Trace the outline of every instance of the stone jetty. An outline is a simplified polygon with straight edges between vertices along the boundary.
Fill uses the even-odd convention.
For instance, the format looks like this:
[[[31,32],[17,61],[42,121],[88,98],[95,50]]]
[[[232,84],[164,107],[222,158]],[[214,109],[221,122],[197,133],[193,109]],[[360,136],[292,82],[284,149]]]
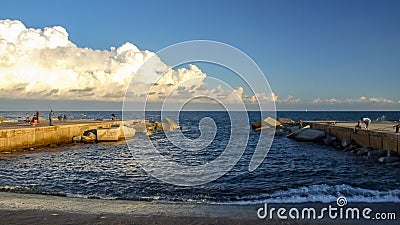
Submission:
[[[397,123],[385,122],[374,122],[370,125],[369,130],[362,128],[355,129],[357,122],[310,122],[308,123],[313,129],[325,132],[325,137],[322,142],[326,145],[335,146],[336,149],[344,151],[350,151],[358,156],[364,156],[368,158],[377,160],[381,163],[394,164],[400,164],[400,135],[395,129]]]
[[[105,121],[83,120],[70,120],[66,121],[55,121],[55,126],[48,126],[48,121],[44,121],[34,126],[21,122],[14,122],[0,123],[0,152],[6,152],[23,149],[37,148],[49,146],[54,146],[71,143],[76,141],[81,142],[84,132],[93,130],[96,131],[96,137],[100,140],[111,141],[120,140],[128,137],[132,137],[135,133],[134,127],[130,126],[131,127],[124,126],[125,122],[129,122],[130,125],[135,124],[141,124],[141,121],[120,121]]]
[[[262,121],[253,122],[251,125],[255,131],[259,131],[263,129],[275,128],[275,136],[280,136],[286,133],[288,138],[294,139],[298,141],[308,141],[317,142],[328,146],[332,146],[339,150],[347,151],[351,151],[355,154],[361,156],[366,156],[369,158],[375,158],[382,163],[400,163],[400,135],[399,130],[400,122],[377,121],[373,121],[368,130],[361,126],[356,128],[357,122],[317,121],[303,121],[296,123],[292,120],[286,118],[275,120],[271,118],[267,118]]]
[[[369,130],[364,129],[360,129],[356,131],[354,129],[357,122],[338,122],[334,123],[330,122],[306,122],[314,129],[324,131],[325,133],[335,137],[342,143],[350,143],[352,142],[360,146],[373,148],[378,149],[388,150],[400,153],[400,134],[395,132],[394,126],[398,123],[390,122],[373,122],[370,126]]]

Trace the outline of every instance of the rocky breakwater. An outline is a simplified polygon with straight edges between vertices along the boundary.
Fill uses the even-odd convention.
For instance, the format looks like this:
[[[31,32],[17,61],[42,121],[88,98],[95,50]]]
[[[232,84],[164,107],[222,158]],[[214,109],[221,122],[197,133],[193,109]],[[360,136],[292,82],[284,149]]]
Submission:
[[[302,127],[301,123],[297,123],[291,119],[287,118],[280,118],[276,120],[270,117],[268,117],[263,120],[251,123],[252,127],[255,131],[259,131],[265,129],[270,129],[275,128],[275,136],[280,136],[287,135],[288,138],[294,139],[298,141],[317,141],[323,139],[325,136],[325,132],[318,130],[312,129],[308,126]]]
[[[357,156],[364,157],[368,159],[376,161],[380,163],[396,165],[400,165],[400,158],[398,152],[391,150],[379,149],[371,147],[363,146],[359,145],[353,141],[344,140],[340,141],[335,136],[327,135],[324,140],[323,144],[334,147],[337,151],[350,152]]]
[[[173,120],[167,117],[164,117],[162,121],[137,120],[131,121],[129,123],[124,125],[128,127],[136,130],[136,132],[142,133],[146,133],[146,135],[151,136],[156,132],[161,131],[171,131],[182,130],[184,129]]]
[[[281,118],[277,120],[270,117],[268,117],[261,121],[253,122],[251,125],[256,132],[265,129],[270,129],[275,128],[275,136],[281,136],[286,134],[288,138],[298,141],[309,142],[314,142],[323,145],[332,147],[339,151],[350,152],[357,156],[364,157],[367,159],[376,161],[383,164],[400,165],[400,156],[397,151],[380,148],[376,148],[371,146],[363,146],[359,144],[361,142],[357,139],[345,138],[341,137],[342,132],[336,132],[346,128],[335,126],[333,122],[328,122],[330,125],[328,131],[317,129],[312,129],[310,124],[313,125],[313,122],[308,122],[304,123],[300,121],[297,123],[290,119],[286,118]],[[332,128],[338,135],[338,136],[331,135],[333,132]],[[382,146],[390,146],[385,144],[383,139]],[[308,123],[309,125],[304,125]]]
[[[122,123],[121,124],[115,123],[117,124],[114,124],[109,127],[100,127],[96,129],[87,130],[83,132],[84,133],[80,136],[76,136],[72,137],[72,141],[75,143],[83,142],[84,143],[95,143],[103,141],[118,141],[123,139],[132,138],[135,136],[136,131],[134,128],[126,126],[126,125]]]
[[[337,123],[315,122],[309,122],[316,129],[322,130],[326,133],[326,137],[323,141],[322,144],[333,147],[340,151],[351,152],[355,155],[386,164],[400,165],[399,148],[400,137],[398,133],[393,132],[391,122],[375,122],[368,131],[364,128],[358,129],[354,129],[354,122],[341,122]]]

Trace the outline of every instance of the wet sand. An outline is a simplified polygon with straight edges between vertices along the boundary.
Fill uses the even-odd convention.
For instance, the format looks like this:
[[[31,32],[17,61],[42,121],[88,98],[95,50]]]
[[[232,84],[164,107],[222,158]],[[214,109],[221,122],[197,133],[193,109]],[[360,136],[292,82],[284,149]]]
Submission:
[[[141,224],[145,225],[150,224],[188,224],[186,225],[195,224],[249,224],[247,225],[257,224],[257,221],[240,219],[222,218],[192,217],[159,216],[140,216],[128,214],[94,214],[76,213],[66,212],[35,210],[5,211],[0,209],[1,220],[0,218],[0,224],[52,224],[126,224]]]
[[[0,192],[0,224],[257,224],[259,222],[255,213],[257,207],[235,206],[226,206],[182,203],[182,204],[165,204],[145,202],[118,200],[84,199],[42,195],[22,194]]]
[[[263,204],[249,205],[220,205],[189,203],[160,203],[117,200],[85,199],[42,195],[23,194],[0,192],[0,224],[172,224],[176,225],[181,224],[397,224],[399,220],[382,221],[348,220],[299,220],[259,219],[257,216],[257,211]],[[400,203],[380,203],[378,204],[372,204],[375,211],[386,212],[396,211],[399,217]],[[304,204],[271,204],[271,207],[310,207],[309,203]],[[317,208],[326,207],[328,204],[318,203],[311,203],[312,206]],[[367,206],[371,207],[371,204],[363,203],[359,203],[359,207]]]
[[[264,224],[264,221],[258,220],[251,207],[227,207],[193,204],[158,204],[147,202],[139,202],[115,200],[81,199],[49,196],[18,194],[0,193],[0,224],[176,224]]]

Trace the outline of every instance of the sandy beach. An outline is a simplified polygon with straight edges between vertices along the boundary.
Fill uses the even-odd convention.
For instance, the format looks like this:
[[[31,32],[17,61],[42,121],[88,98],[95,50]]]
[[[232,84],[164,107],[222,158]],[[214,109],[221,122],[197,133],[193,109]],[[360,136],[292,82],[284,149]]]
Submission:
[[[63,197],[43,195],[24,194],[0,192],[0,224],[272,224],[387,224],[396,224],[398,220],[365,221],[367,220],[312,220],[314,219],[300,220],[260,219],[257,216],[257,210],[263,205],[218,205],[206,204],[180,203],[157,203],[140,201],[89,199]],[[395,211],[398,215],[400,210],[398,203],[379,203],[372,204],[382,212]],[[271,204],[271,207],[310,207],[310,202],[306,204]],[[326,204],[320,203],[312,203],[311,205],[317,209],[326,206]],[[371,204],[360,203],[356,206],[361,207],[371,206]]]
[[[256,207],[240,206],[227,206],[194,204],[159,204],[148,202],[143,202],[119,200],[84,199],[53,196],[24,194],[6,193],[2,192],[0,195],[0,224],[256,224],[262,221],[257,221],[256,213]]]

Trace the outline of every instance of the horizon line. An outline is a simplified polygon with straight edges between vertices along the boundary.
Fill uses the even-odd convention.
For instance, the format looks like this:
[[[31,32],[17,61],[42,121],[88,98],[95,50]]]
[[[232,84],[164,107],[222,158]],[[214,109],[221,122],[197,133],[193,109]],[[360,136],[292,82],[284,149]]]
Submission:
[[[277,112],[306,112],[304,113],[313,112],[358,112],[362,111],[369,112],[400,112],[400,109],[395,110],[391,110],[385,109],[380,110],[372,109],[374,110],[358,109],[352,109],[346,110],[342,109],[334,110],[328,110],[324,109],[318,110],[294,110],[291,109],[287,110],[274,110]],[[90,110],[85,109],[81,110],[54,110],[53,108],[53,111],[57,112],[94,112],[98,111],[105,112],[110,112],[115,111],[120,112],[124,111],[129,112],[141,112],[144,110],[107,110],[103,109],[97,110],[96,109]],[[194,112],[200,111],[203,112],[227,112],[226,110],[196,110],[192,109],[194,110],[181,110],[179,111]],[[34,110],[1,110],[0,112],[27,112],[36,111],[36,109]],[[170,112],[176,112],[179,110],[146,110],[144,111],[153,112],[159,112],[163,111]],[[268,110],[263,111],[257,110],[245,110],[245,112],[272,112],[272,110],[268,111]],[[230,110],[229,112],[244,112],[244,110]],[[51,111],[49,110],[38,110],[44,112]]]

